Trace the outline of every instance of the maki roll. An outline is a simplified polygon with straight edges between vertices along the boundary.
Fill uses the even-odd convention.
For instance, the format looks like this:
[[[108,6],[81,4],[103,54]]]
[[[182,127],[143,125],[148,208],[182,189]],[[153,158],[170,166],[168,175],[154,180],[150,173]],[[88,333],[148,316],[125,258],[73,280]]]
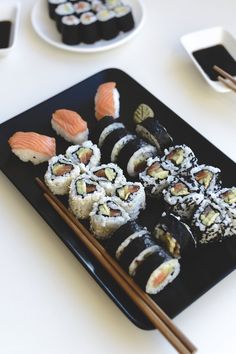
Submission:
[[[109,40],[115,38],[119,33],[119,29],[117,25],[115,12],[107,9],[106,9],[97,13],[98,22],[99,24],[99,28],[101,36],[101,38],[105,40]]]
[[[101,149],[101,152],[103,157],[103,161],[106,162],[110,162],[111,160],[111,155],[115,144],[119,141],[124,137],[126,137],[128,133],[126,129],[122,127],[121,128],[115,129],[104,139]]]
[[[107,116],[111,116],[115,119],[119,117],[119,113],[120,105],[119,99],[120,97],[119,92],[116,87],[116,83],[114,82],[107,82],[100,85],[99,86],[96,93],[95,98],[95,116],[97,120],[103,119],[103,117]]]
[[[68,159],[64,157],[64,155],[53,156],[49,161],[48,168],[45,175],[44,179],[46,184],[53,194],[62,195],[69,193],[69,187],[72,179],[80,175],[80,167],[75,165]]]
[[[156,294],[162,290],[167,284],[172,282],[178,275],[180,270],[180,266],[178,260],[175,258],[171,258],[161,247],[157,246],[156,250],[150,255],[146,258],[142,262],[137,269],[135,274],[134,279],[146,293],[151,294]]]
[[[140,180],[143,184],[148,195],[152,197],[160,197],[162,194],[162,189],[167,188],[171,180],[171,177],[173,173],[172,170],[163,167],[159,157],[154,157],[156,158],[151,158],[147,160],[147,166],[145,170],[139,174],[139,178]]]
[[[185,254],[187,254],[196,248],[197,243],[195,239],[189,226],[180,220],[180,218],[171,213],[169,214],[163,213],[159,222],[154,229],[154,236],[158,242],[172,257],[177,258],[181,258]]]
[[[126,179],[124,175],[122,170],[115,164],[111,163],[109,164],[103,164],[99,166],[95,167],[91,169],[91,174],[95,177],[93,177],[105,190],[107,195],[113,195],[116,188],[121,185],[125,183],[126,183]]]
[[[210,198],[216,203],[226,212],[227,216],[230,220],[228,227],[225,231],[225,232],[224,236],[228,237],[236,235],[236,190],[235,186],[230,188],[224,188],[216,192],[215,194],[213,193],[210,194]]]
[[[56,132],[57,134],[61,136],[66,140],[72,143],[77,144],[81,144],[88,139],[88,134],[89,132],[87,127],[87,123],[77,112],[65,109],[60,109],[55,111],[52,115],[51,123],[52,127]]]
[[[40,134],[33,132],[25,132],[17,131],[9,138],[8,142],[10,146],[12,151],[21,161],[26,162],[30,161],[35,165],[39,164],[43,162],[47,161],[56,154],[56,143],[55,138],[50,137]]]
[[[62,17],[67,16],[73,15],[75,11],[74,12],[74,8],[72,4],[73,3],[68,2],[63,2],[63,3],[58,5],[55,9],[55,13],[54,18],[56,22],[57,31],[58,30],[61,34],[62,28]]]
[[[173,140],[171,136],[168,133],[165,127],[162,126],[156,118],[146,118],[144,121],[136,125],[136,130],[137,134],[145,140],[149,141],[148,142],[156,147],[159,154],[163,153],[164,149],[172,145],[173,145]]]
[[[89,138],[96,144],[98,145],[98,142],[101,134],[106,127],[114,123],[114,118],[110,116],[104,116],[102,119],[98,120],[95,126],[90,132]]]
[[[62,24],[61,26],[62,38],[62,42],[69,45],[76,45],[80,43],[81,42],[80,29],[80,21],[77,16],[73,15],[68,15],[70,16],[63,16],[61,20]]]
[[[141,227],[136,221],[132,220],[130,220],[117,229],[107,241],[106,240],[105,246],[106,250],[114,257],[118,258],[119,259],[122,253],[125,248],[134,238],[138,237],[147,232],[146,228]]]
[[[96,13],[100,12],[101,11],[106,9],[106,7],[102,1],[98,0],[94,0],[91,4],[91,8],[93,12],[94,11]]]
[[[164,150],[164,155],[162,159],[163,165],[164,166],[168,168],[170,168],[174,171],[183,175],[187,175],[190,169],[196,166],[197,166],[197,159],[194,154],[192,150],[187,146],[184,144],[182,145],[177,145]]]
[[[197,239],[200,244],[204,244],[215,241],[222,241],[227,230],[230,224],[230,219],[225,210],[224,210],[218,205],[214,202],[208,199],[204,199],[194,214],[191,222],[193,229],[193,231]]]
[[[90,178],[90,176],[83,174],[73,179],[70,185],[69,196],[69,204],[70,208],[75,216],[80,219],[85,219],[89,218],[89,215],[92,210],[94,203],[99,201],[101,198],[105,197],[105,193],[104,188],[100,187],[98,183]]]
[[[85,172],[86,168],[91,168],[96,166],[99,165],[101,156],[100,150],[97,146],[97,145],[88,140],[89,141],[86,141],[80,145],[74,145],[69,147],[66,151],[66,157],[71,160],[74,164],[79,164],[81,168],[81,170]]]
[[[75,15],[76,13],[77,17],[79,17],[84,13],[85,13],[91,10],[91,5],[86,1],[79,1],[77,2],[73,5],[74,7]]]
[[[105,127],[105,128],[102,132],[99,138],[98,145],[101,148],[105,141],[108,136],[116,130],[119,129],[125,128],[123,123],[113,121],[113,123],[112,123]]]
[[[122,5],[115,7],[114,10],[116,17],[117,21],[117,25],[120,31],[126,32],[131,30],[133,29],[135,24],[132,12],[131,7],[127,5]]]
[[[55,10],[57,6],[66,2],[68,1],[66,0],[48,0],[48,9],[50,18],[54,20],[55,18]]]
[[[129,215],[131,219],[136,219],[141,209],[145,209],[146,204],[146,200],[144,188],[142,184],[138,182],[133,183],[131,182],[127,182],[121,186],[117,187],[114,194],[117,198],[115,198],[116,202],[124,208]]]
[[[153,146],[146,143],[140,139],[136,138],[129,141],[121,150],[118,156],[117,161],[118,164],[124,171],[127,174],[131,177],[135,177],[142,171],[145,169],[147,159],[155,155],[156,155],[156,148]]]
[[[120,152],[125,145],[130,141],[135,139],[136,137],[135,135],[131,134],[127,134],[119,139],[114,145],[111,152],[111,161],[113,162],[117,162],[118,157],[120,153]]]
[[[219,178],[220,170],[221,169],[210,166],[204,165],[200,165],[195,167],[190,171],[190,175],[192,179],[196,182],[201,192],[206,194],[220,188],[220,183]]]
[[[106,7],[110,10],[115,9],[116,7],[121,5],[122,4],[121,0],[105,0]]]
[[[198,187],[192,183],[188,183],[187,181],[182,178],[178,177],[173,177],[169,184],[168,188],[163,190],[164,202],[165,200],[167,210],[168,210],[184,219],[185,220],[189,220],[192,216],[197,207],[202,201],[204,198],[204,194],[200,193]]]
[[[132,276],[134,276],[137,269],[139,265],[143,262],[145,258],[149,256],[155,251],[159,248],[158,247],[151,236],[150,233],[147,232],[131,240],[127,246],[124,249],[121,255],[120,254],[119,262],[124,269]]]
[[[124,209],[115,202],[112,197],[105,197],[98,202],[94,204],[93,208],[90,214],[90,227],[92,231],[96,238],[103,240],[110,237],[120,226],[124,224],[129,220],[129,216]]]
[[[154,113],[152,109],[152,108],[147,105],[143,103],[137,107],[137,108],[134,113],[133,119],[135,124],[139,124],[143,122],[143,121],[148,118],[152,118],[154,117]]]
[[[92,12],[84,12],[80,17],[81,24],[82,40],[85,44],[92,44],[99,40],[100,39],[98,29],[98,23],[96,15]]]

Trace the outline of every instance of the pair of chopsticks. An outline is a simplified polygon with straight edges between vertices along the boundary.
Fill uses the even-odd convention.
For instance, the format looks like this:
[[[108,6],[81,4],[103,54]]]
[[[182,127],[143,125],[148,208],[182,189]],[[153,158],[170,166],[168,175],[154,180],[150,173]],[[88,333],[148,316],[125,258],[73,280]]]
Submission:
[[[49,190],[45,184],[36,176],[36,180],[38,184],[44,192],[44,196],[54,209],[79,238],[92,254],[117,282],[138,307],[146,316],[154,326],[155,328],[159,330],[178,352],[182,354],[189,354],[194,353],[198,350],[183,333],[179,330],[165,313],[133,280],[119,265],[106,251],[103,247],[94,237],[74,216]]]
[[[236,92],[236,79],[234,77],[224,70],[216,65],[215,66],[214,64],[213,69],[220,75],[217,77],[219,81],[223,83],[226,87]]]

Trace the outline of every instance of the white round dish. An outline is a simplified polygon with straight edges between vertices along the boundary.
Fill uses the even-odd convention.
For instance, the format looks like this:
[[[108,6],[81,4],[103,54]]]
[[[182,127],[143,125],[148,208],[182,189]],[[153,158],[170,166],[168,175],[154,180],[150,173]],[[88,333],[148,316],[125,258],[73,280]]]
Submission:
[[[111,49],[121,45],[132,39],[139,32],[143,25],[145,16],[143,4],[142,4],[141,0],[126,0],[125,3],[131,6],[135,22],[135,28],[129,32],[124,33],[122,32],[115,38],[107,41],[105,40],[101,40],[93,44],[81,44],[73,46],[67,45],[62,42],[60,34],[57,30],[54,21],[50,19],[48,14],[47,3],[45,0],[38,0],[32,9],[31,18],[32,25],[35,31],[43,40],[52,45],[58,48],[69,51],[81,53],[91,53],[103,51]]]

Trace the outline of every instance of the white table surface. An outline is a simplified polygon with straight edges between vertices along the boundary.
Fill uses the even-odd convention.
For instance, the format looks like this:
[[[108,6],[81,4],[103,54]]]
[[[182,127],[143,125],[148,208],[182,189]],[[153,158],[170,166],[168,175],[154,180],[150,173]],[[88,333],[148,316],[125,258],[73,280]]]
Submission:
[[[21,0],[22,9],[16,49],[8,56],[0,59],[0,123],[14,116],[105,68],[114,67],[123,69],[172,109],[230,157],[235,160],[236,143],[236,97],[234,93],[221,94],[217,93],[207,85],[187,56],[179,41],[181,35],[195,30],[221,25],[236,37],[236,3],[232,0],[219,1],[215,0],[206,0],[191,1],[187,0],[171,1],[144,0],[147,16],[143,30],[130,42],[114,50],[102,53],[86,55],[68,52],[57,49],[42,41],[33,30],[30,21],[30,13],[35,0]],[[98,286],[45,222],[14,187],[2,173],[0,173],[1,202],[0,207],[0,354],[70,354],[147,353],[145,354],[176,352],[157,331],[144,331],[137,328],[129,321]],[[227,277],[183,312],[175,318],[175,322],[197,346],[200,353],[235,353],[236,303],[236,276],[235,271]]]

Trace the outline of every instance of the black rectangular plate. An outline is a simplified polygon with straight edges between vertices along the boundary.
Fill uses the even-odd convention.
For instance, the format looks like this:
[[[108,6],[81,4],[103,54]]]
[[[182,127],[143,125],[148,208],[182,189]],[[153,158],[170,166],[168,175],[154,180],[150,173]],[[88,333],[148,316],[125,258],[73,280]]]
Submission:
[[[143,329],[152,329],[153,327],[146,318],[124,292],[87,250],[68,227],[45,200],[35,181],[36,176],[43,177],[47,167],[46,163],[36,166],[29,163],[23,163],[11,152],[7,142],[9,138],[15,131],[33,131],[51,136],[55,136],[57,141],[57,153],[63,153],[70,144],[54,134],[50,124],[51,115],[56,109],[65,108],[77,111],[88,121],[89,129],[97,123],[94,117],[94,97],[98,86],[102,83],[109,81],[115,81],[120,94],[121,106],[121,111],[120,115],[129,129],[133,129],[132,115],[134,111],[140,103],[146,103],[152,107],[161,123],[165,126],[174,139],[175,144],[186,144],[190,146],[198,158],[200,163],[205,163],[217,166],[222,170],[222,176],[223,186],[234,186],[236,172],[235,163],[226,156],[160,101],[124,72],[118,69],[108,69],[98,73],[70,88],[0,125],[0,167],[3,172],[52,228],[59,237],[72,252],[89,273],[134,324]],[[236,259],[236,238],[232,238],[220,244],[210,245],[199,248],[195,253],[181,262],[181,271],[176,280],[153,298],[171,318],[178,314],[228,274],[235,269]],[[141,219],[146,221],[146,227],[152,227],[160,212],[150,206]]]

